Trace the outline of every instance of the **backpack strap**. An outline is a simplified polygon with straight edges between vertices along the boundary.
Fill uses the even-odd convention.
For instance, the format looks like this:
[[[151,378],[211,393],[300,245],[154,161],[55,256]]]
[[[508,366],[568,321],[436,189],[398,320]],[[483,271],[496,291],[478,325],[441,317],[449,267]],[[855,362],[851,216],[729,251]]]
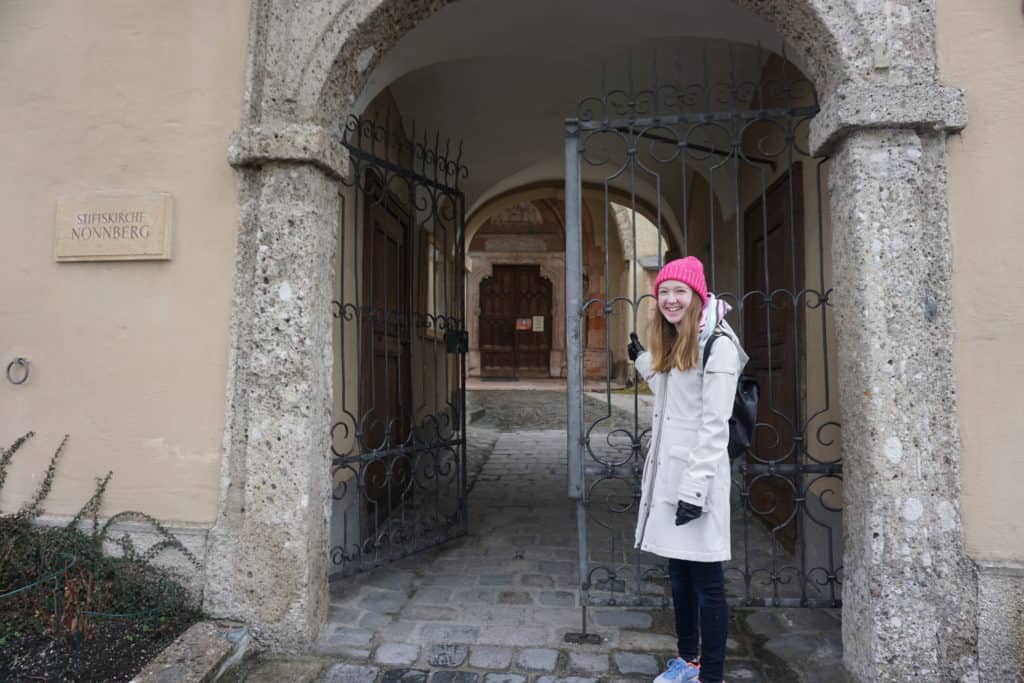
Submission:
[[[725,336],[725,334],[718,325],[706,342],[704,348],[701,369],[703,371],[710,357],[710,353],[714,342],[718,337]]]

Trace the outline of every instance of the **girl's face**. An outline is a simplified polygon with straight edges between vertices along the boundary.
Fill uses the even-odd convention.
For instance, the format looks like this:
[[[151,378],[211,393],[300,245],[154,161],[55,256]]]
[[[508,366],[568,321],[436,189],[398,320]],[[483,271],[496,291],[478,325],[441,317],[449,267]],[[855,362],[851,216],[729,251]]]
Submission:
[[[674,280],[667,280],[659,284],[657,298],[659,311],[669,323],[676,325],[680,323],[686,310],[690,305],[694,297],[694,293],[691,287],[682,282]]]

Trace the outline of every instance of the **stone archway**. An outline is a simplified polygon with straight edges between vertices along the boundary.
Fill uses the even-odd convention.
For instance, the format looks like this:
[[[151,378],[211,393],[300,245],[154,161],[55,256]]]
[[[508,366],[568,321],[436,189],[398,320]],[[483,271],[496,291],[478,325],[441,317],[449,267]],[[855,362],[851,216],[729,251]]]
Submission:
[[[834,233],[833,262],[839,307],[840,395],[844,425],[846,556],[844,579],[844,654],[848,667],[861,680],[955,680],[972,673],[976,660],[976,579],[965,550],[959,508],[960,462],[952,352],[951,262],[945,186],[945,136],[967,124],[964,93],[936,81],[934,2],[895,5],[885,0],[839,3],[828,0],[737,0],[738,5],[772,22],[797,52],[818,89],[822,107],[810,130],[813,152],[831,154],[830,197]],[[244,127],[231,141],[228,160],[238,169],[241,218],[237,248],[226,432],[219,517],[209,536],[204,605],[209,614],[244,619],[272,648],[304,648],[325,621],[330,404],[330,288],[338,205],[337,181],[347,173],[347,161],[331,122],[343,120],[379,59],[418,24],[443,9],[445,0],[358,0],[344,4],[322,0],[287,5],[269,0],[254,0]]]

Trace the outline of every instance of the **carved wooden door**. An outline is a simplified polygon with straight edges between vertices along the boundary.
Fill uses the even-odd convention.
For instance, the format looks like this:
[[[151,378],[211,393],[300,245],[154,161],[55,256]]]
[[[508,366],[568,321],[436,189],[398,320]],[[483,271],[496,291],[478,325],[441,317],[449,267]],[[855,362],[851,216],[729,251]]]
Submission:
[[[480,330],[481,376],[494,378],[549,377],[552,316],[552,283],[542,276],[538,265],[495,265],[491,276],[482,281],[480,287]]]

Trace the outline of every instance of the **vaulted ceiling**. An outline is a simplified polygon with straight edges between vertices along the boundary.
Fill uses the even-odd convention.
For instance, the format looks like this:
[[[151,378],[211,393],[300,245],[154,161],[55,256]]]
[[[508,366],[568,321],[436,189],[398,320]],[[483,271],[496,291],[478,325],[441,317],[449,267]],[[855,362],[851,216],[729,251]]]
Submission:
[[[579,101],[607,90],[651,87],[656,72],[659,83],[758,79],[761,55],[749,46],[760,45],[767,51],[780,52],[783,39],[763,20],[723,0],[520,0],[459,0],[420,24],[378,62],[357,105],[358,111],[388,87],[406,122],[462,140],[470,175],[463,184],[470,210],[502,192],[540,181],[556,181],[564,177],[564,121],[577,116]],[[633,179],[639,195],[653,201],[656,191],[653,177]],[[660,178],[662,195],[681,192],[684,180],[677,176]],[[608,168],[587,169],[586,180],[600,182],[610,173]],[[623,189],[630,181],[624,177],[611,182]],[[702,171],[695,165],[688,173]]]

